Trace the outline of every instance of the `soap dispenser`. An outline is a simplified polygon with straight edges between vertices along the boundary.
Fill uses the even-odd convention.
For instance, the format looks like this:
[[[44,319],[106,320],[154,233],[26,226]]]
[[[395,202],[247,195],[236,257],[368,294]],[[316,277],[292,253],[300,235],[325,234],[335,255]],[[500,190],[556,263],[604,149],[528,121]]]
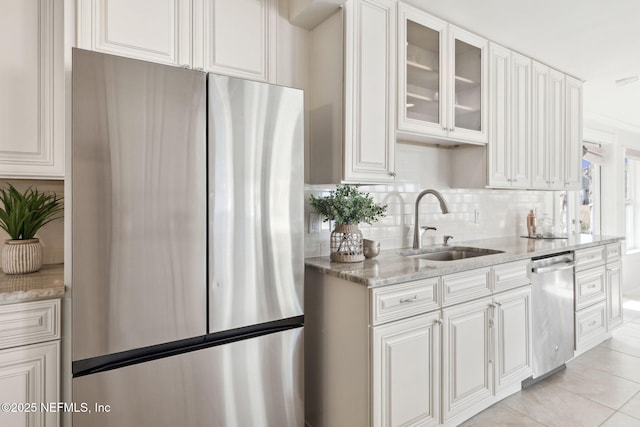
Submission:
[[[537,222],[535,211],[534,209],[531,209],[527,217],[527,229],[528,237],[535,237],[536,234]]]

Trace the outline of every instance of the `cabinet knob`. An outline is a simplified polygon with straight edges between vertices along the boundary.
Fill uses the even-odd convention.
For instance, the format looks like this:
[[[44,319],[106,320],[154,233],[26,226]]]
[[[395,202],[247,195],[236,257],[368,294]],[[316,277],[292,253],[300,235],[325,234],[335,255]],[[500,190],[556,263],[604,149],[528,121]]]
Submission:
[[[395,178],[396,177],[396,173],[394,172],[389,172],[389,174],[390,176]]]
[[[436,324],[441,325],[443,324],[443,320],[441,319],[436,319],[435,322]]]
[[[455,130],[455,128],[450,128],[449,130],[450,132],[454,132]]]
[[[443,126],[442,129],[443,131],[447,131],[447,128]]]

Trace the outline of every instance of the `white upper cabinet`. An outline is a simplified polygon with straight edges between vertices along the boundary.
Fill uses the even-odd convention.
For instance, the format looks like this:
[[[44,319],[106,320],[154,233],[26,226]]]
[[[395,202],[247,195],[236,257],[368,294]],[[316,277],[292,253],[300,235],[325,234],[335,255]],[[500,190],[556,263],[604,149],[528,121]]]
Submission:
[[[532,67],[531,166],[531,189],[571,190],[579,189],[581,185],[582,107],[582,82],[565,74],[533,61]]]
[[[490,63],[489,92],[489,114],[490,118],[489,131],[488,158],[489,171],[488,176],[489,186],[494,187],[519,188],[528,188],[531,184],[531,166],[530,153],[531,131],[531,60],[496,44],[491,43],[489,50]]]
[[[275,24],[277,0],[194,0],[194,68],[202,68],[207,71],[264,81],[275,81]]]
[[[401,139],[424,141],[436,140],[441,141],[483,143],[487,142],[487,55],[488,42],[483,39],[410,6],[398,3],[398,99],[397,103],[398,135]]]
[[[531,119],[532,129],[532,144],[535,148],[532,149],[532,188],[544,188],[548,187],[547,159],[549,158],[549,144],[548,111],[549,87],[549,67],[534,61],[532,64],[532,115]]]
[[[559,190],[564,188],[564,141],[565,137],[564,120],[564,102],[565,98],[564,77],[565,75],[553,69],[549,69],[549,93],[548,116],[549,133],[548,138],[549,156],[546,160],[548,164],[547,175],[547,183],[549,189]]]
[[[582,82],[566,75],[565,80],[565,125],[564,168],[564,188],[571,190],[579,190],[581,186],[582,170],[581,166],[582,152],[582,91]]]
[[[342,9],[312,31],[310,138],[310,183],[321,184],[345,182],[350,183],[374,183],[393,182],[395,178],[395,116],[394,111],[395,85],[396,6],[392,0],[348,0]]]
[[[490,138],[488,146],[489,185],[499,187],[510,187],[512,182],[511,173],[511,153],[510,146],[511,142],[508,115],[511,103],[510,95],[511,91],[510,84],[511,52],[507,49],[492,43],[489,50],[490,62],[490,94],[489,98],[490,126],[489,130]]]
[[[447,80],[444,76],[446,65],[445,57],[447,36],[446,35],[447,23],[410,6],[399,2],[398,9],[398,89],[397,116],[399,130],[419,134],[426,134],[446,137],[448,132],[446,114],[447,114],[446,93]]]
[[[532,61],[528,57],[512,52],[511,57],[511,86],[512,90],[511,97],[512,102],[510,111],[511,135],[512,139],[511,150],[511,171],[512,187],[527,188],[531,187],[531,91]]]
[[[192,10],[191,0],[78,0],[77,5],[78,31],[77,38],[78,47],[91,50],[177,66],[192,66],[191,26]]]
[[[271,81],[275,79],[275,38],[276,0],[79,0],[77,12],[78,20],[78,47],[91,50],[172,65],[192,68],[262,81]]]
[[[64,107],[63,16],[63,2],[45,0],[6,0],[0,7],[0,24],[4,36],[0,42],[0,88],[4,101],[0,107],[0,178],[45,178],[60,179],[64,177]]]
[[[488,41],[460,28],[449,25],[449,46],[450,62],[453,75],[449,75],[451,80],[449,100],[451,101],[449,108],[449,136],[456,139],[465,141],[483,143],[487,143],[487,108],[488,104],[486,93],[487,89],[488,63],[487,57]]]
[[[345,164],[345,181],[356,182],[385,182],[394,181],[395,125],[393,108],[395,73],[394,61],[395,55],[395,2],[384,0],[351,0],[345,4],[345,120],[344,139],[350,142],[344,146]]]

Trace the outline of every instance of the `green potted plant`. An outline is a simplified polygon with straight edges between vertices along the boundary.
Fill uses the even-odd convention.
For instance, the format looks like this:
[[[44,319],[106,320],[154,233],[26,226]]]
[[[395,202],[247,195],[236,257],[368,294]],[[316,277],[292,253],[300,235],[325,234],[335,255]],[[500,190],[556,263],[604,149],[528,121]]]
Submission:
[[[364,260],[362,232],[358,228],[359,223],[372,223],[385,216],[387,205],[377,205],[368,193],[362,193],[354,186],[346,184],[337,186],[336,190],[330,191],[329,196],[319,197],[310,196],[310,204],[318,214],[324,216],[324,221],[335,221],[335,228],[331,234],[330,247],[330,257],[332,261],[347,262],[356,262]]]
[[[5,274],[22,274],[37,271],[42,267],[42,247],[39,239],[34,237],[41,227],[59,217],[58,214],[63,211],[63,199],[57,195],[45,193],[29,188],[22,193],[9,183],[7,188],[0,188],[0,227],[6,231],[10,237],[5,243],[2,253],[2,268]]]

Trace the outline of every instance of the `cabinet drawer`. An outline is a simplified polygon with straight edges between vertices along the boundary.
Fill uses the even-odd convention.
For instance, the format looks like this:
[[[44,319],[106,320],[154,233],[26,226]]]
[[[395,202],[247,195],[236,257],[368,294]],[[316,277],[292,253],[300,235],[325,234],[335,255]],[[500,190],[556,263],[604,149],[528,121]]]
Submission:
[[[606,262],[608,263],[610,262],[619,260],[621,257],[621,245],[619,241],[618,243],[610,244],[606,245]]]
[[[592,248],[579,250],[575,251],[575,255],[576,271],[579,271],[598,266],[604,264],[605,260],[605,246],[600,246]]]
[[[602,300],[606,299],[605,274],[605,270],[604,266],[575,273],[575,307],[577,311],[589,305]]]
[[[434,310],[439,308],[439,301],[438,297],[439,289],[439,278],[428,279],[385,287],[377,288],[372,289],[371,296],[372,301],[371,324],[374,325]]]
[[[0,306],[0,348],[5,348],[41,342],[54,339],[60,339],[60,333],[59,324],[60,318],[60,299],[10,304]]]
[[[605,300],[587,308],[576,312],[576,349],[580,351],[585,350],[601,342],[606,336],[606,324],[605,317],[606,311]]]
[[[491,293],[489,275],[490,277],[490,268],[484,268],[442,276],[443,298],[443,306],[447,306],[453,304],[468,301],[472,299],[492,294]]]
[[[521,286],[527,285],[531,283],[529,266],[530,260],[526,260],[502,264],[493,266],[494,291],[497,292],[514,288]]]

